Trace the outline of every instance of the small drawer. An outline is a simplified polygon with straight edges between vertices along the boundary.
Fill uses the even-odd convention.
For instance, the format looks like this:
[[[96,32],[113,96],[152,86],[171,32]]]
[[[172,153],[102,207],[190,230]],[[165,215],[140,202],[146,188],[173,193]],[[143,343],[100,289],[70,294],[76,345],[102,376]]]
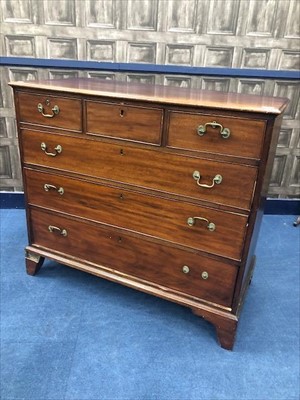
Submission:
[[[54,96],[51,94],[38,94],[23,92],[19,92],[18,94],[19,114],[20,122],[51,127],[66,129],[68,130],[82,132],[82,115],[81,100],[77,99],[58,96]]]
[[[184,202],[166,199],[151,195],[143,194],[121,188],[89,183],[79,180],[51,174],[26,170],[25,174],[27,185],[27,197],[30,204],[40,206],[109,225],[178,244],[182,246],[233,259],[240,260],[247,223],[247,216],[239,214],[225,212]]]
[[[127,105],[120,103],[107,103],[103,102],[85,101],[86,111],[86,132],[93,135],[109,137],[145,143],[149,143],[159,145],[161,141],[163,114],[161,109],[155,108]]]
[[[112,271],[114,275],[120,273],[148,281],[150,285],[153,282],[167,288],[227,307],[231,306],[232,298],[237,272],[236,266],[165,245],[149,241],[142,237],[135,237],[98,225],[48,212],[30,209],[30,219],[32,226],[32,244],[82,260],[94,263],[106,267],[106,271]]]
[[[219,115],[170,111],[168,115],[169,119],[168,141],[167,146],[174,148],[191,150],[195,152],[210,153],[254,159],[260,159],[265,135],[265,130],[266,122],[262,120],[247,119],[223,116]]]

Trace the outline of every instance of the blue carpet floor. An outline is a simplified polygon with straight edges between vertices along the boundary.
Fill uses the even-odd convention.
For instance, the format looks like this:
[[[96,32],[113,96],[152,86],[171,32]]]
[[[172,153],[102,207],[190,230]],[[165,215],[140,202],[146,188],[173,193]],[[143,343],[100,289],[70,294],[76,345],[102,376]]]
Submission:
[[[217,345],[214,328],[208,323],[192,314],[188,309],[95,277],[82,272],[47,261],[36,278],[25,274],[23,249],[27,241],[24,210],[1,210],[1,400],[46,400],[214,400],[218,399],[239,400],[286,400],[299,399],[299,239],[300,229],[292,226],[294,216],[264,216],[257,251],[257,266],[240,321],[234,352],[223,350]]]

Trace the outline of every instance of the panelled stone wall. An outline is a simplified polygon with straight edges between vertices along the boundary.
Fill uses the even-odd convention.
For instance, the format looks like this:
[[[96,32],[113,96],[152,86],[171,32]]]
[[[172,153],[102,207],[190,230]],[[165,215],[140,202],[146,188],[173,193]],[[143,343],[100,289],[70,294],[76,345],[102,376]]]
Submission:
[[[1,0],[1,55],[9,57],[21,57],[125,63],[140,63],[185,66],[192,66],[286,70],[299,70],[300,57],[299,53],[300,39],[299,24],[300,0]],[[169,85],[217,90],[280,96],[290,98],[290,103],[285,114],[275,159],[269,193],[269,197],[300,198],[299,187],[300,149],[299,136],[299,108],[300,84],[294,80],[264,79],[139,73],[40,68],[7,66],[1,69],[0,110],[0,190],[21,191],[22,187],[11,89],[7,85],[8,80],[20,80],[67,77],[92,77]]]

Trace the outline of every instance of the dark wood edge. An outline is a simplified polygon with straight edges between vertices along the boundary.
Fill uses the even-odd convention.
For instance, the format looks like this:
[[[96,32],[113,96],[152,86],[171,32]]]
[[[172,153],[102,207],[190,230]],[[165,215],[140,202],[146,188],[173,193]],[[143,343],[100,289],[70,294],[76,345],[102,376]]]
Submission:
[[[217,110],[232,111],[240,111],[252,113],[259,113],[263,115],[277,115],[281,114],[289,102],[287,98],[270,97],[244,94],[233,92],[214,92],[206,90],[200,90],[208,99],[198,99],[199,89],[182,88],[175,92],[176,88],[170,86],[160,85],[154,85],[169,93],[160,95],[158,92],[148,94],[147,91],[151,85],[143,84],[131,84],[119,81],[113,83],[117,83],[122,86],[127,85],[136,90],[135,92],[124,91],[124,92],[112,91],[111,87],[103,88],[86,88],[75,85],[72,86],[72,79],[68,80],[28,81],[9,81],[8,85],[19,90],[24,89],[46,91],[50,91],[75,95],[96,96],[106,97],[112,99],[132,100],[150,103],[200,107],[209,108],[213,107]],[[263,99],[279,99],[278,105],[263,107],[262,102]],[[255,104],[250,104],[253,99],[260,100]],[[244,102],[236,102],[236,98],[244,99]],[[92,81],[93,78],[82,79],[80,81],[88,80]],[[216,99],[211,98],[212,93],[215,93]],[[95,80],[95,86],[99,85],[99,81]],[[69,80],[71,86],[66,86]],[[143,94],[143,88],[147,89]],[[228,98],[233,95],[232,99]],[[106,81],[103,85],[107,85]],[[191,93],[192,97],[189,97]]]

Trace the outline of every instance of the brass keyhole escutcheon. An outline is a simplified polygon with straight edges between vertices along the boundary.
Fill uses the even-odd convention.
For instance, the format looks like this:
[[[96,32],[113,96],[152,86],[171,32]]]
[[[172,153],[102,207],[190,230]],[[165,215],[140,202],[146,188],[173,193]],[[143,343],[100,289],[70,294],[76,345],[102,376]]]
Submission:
[[[120,155],[123,155],[121,156],[125,155],[125,151],[122,149],[120,149]]]
[[[120,109],[120,113],[119,114],[121,118],[123,118],[125,114],[125,110],[124,109]]]
[[[46,99],[45,103],[48,107],[50,104],[50,100],[48,99]]]

